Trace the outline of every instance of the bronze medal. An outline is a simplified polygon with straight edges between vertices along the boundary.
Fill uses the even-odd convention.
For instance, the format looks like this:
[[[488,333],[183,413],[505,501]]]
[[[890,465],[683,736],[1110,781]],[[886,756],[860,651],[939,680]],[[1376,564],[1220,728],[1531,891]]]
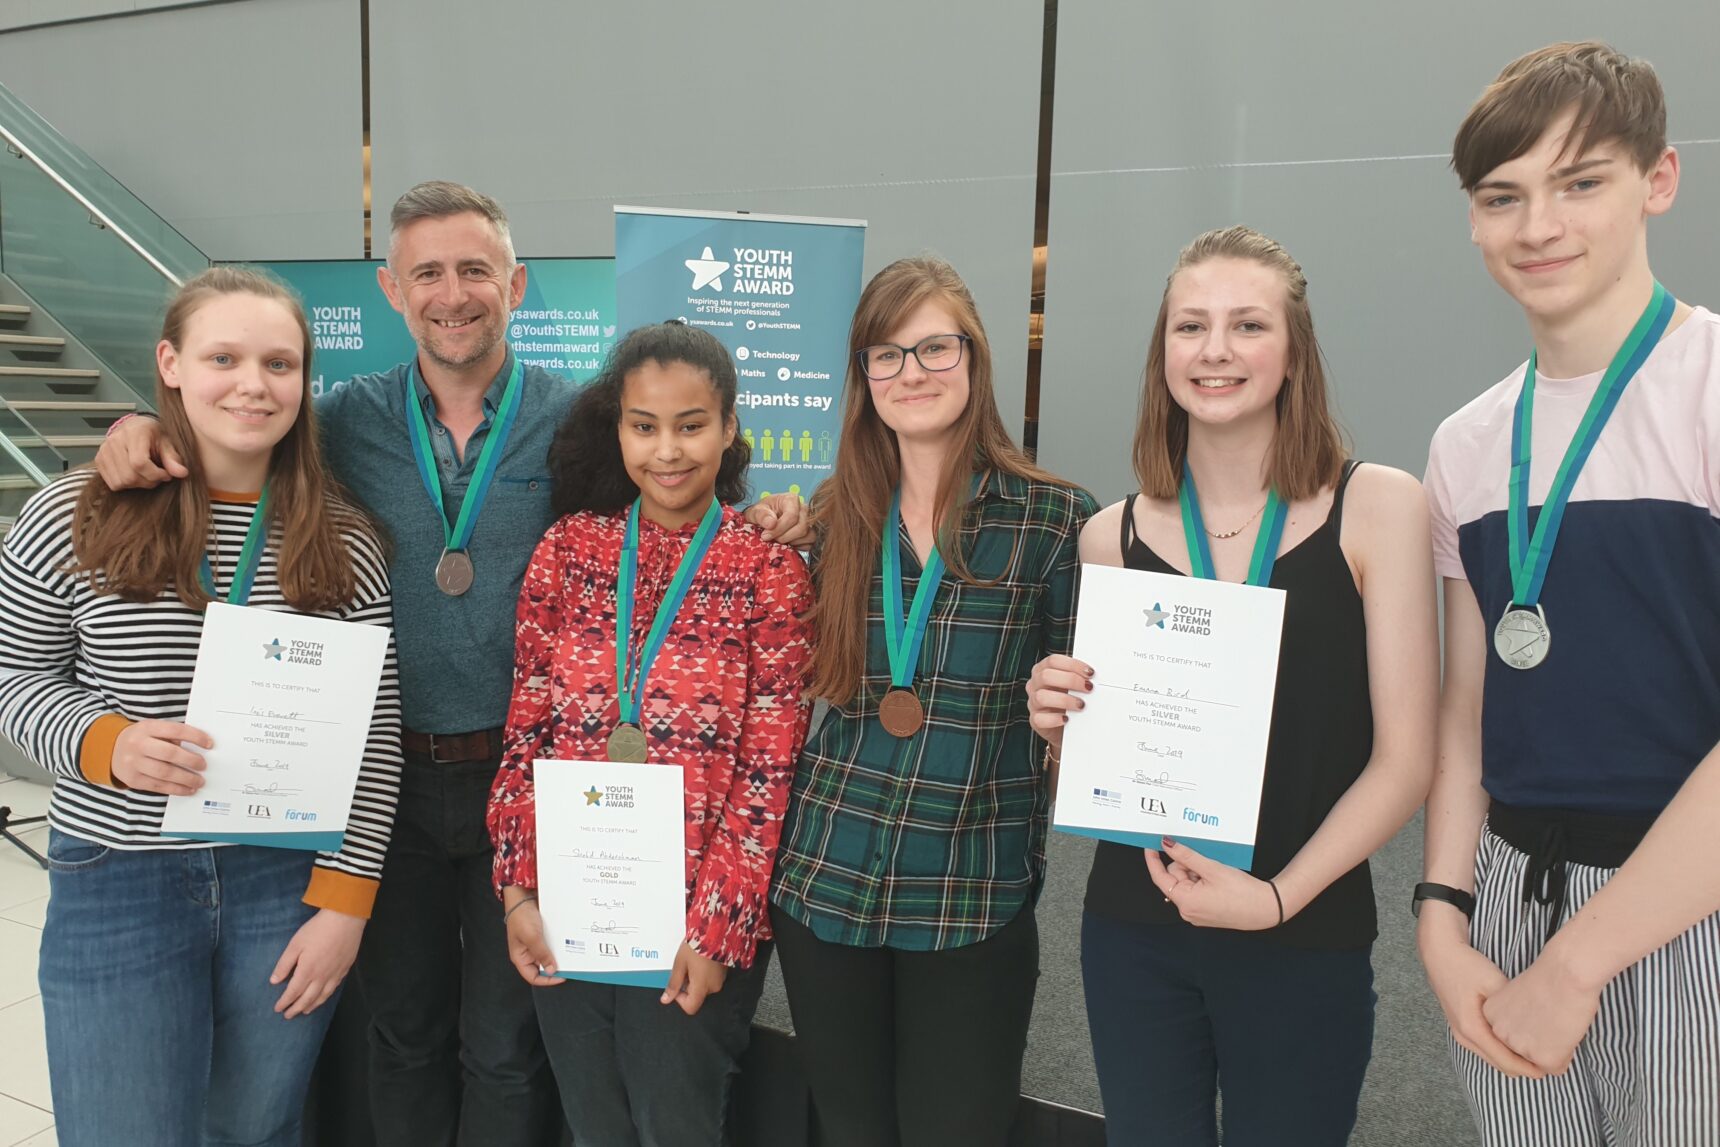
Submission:
[[[905,688],[893,688],[886,693],[879,706],[879,719],[886,731],[898,738],[912,737],[922,728],[925,718],[924,706],[914,692]]]
[[[474,580],[474,566],[468,554],[460,550],[445,550],[435,566],[435,580],[439,590],[449,596],[461,596],[471,588]]]
[[[620,724],[612,731],[607,740],[607,755],[610,762],[647,764],[648,745],[646,736],[639,726],[628,724]]]

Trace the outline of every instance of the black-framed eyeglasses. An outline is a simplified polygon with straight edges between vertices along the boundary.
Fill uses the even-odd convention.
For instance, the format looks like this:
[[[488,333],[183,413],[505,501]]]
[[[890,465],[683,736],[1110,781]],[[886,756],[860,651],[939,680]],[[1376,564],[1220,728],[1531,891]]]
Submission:
[[[969,336],[958,334],[931,335],[909,348],[893,344],[879,344],[859,349],[855,354],[864,374],[870,381],[886,381],[900,374],[911,354],[926,372],[940,372],[952,369],[962,361],[964,345],[972,340]]]

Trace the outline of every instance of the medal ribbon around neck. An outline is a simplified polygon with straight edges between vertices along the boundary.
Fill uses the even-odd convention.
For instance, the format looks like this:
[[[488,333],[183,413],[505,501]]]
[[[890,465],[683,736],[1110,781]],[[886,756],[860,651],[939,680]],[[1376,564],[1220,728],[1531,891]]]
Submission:
[[[1257,535],[1245,584],[1253,586],[1269,586],[1288,515],[1288,506],[1274,489],[1269,491]],[[1217,581],[1212,556],[1199,505],[1199,500],[1192,471],[1185,460],[1179,494],[1182,521],[1193,577]]]
[[[617,692],[621,724],[639,727],[639,714],[648,673],[688,593],[694,575],[700,567],[722,522],[723,510],[715,496],[683,554],[637,657],[633,656],[632,639],[638,556],[640,500],[636,499],[629,510],[616,583]]]
[[[911,689],[933,602],[945,569],[945,563],[934,541],[916,588],[911,609],[904,611],[905,597],[901,574],[900,541],[900,488],[893,491],[882,543],[882,570],[885,596],[884,609],[885,635],[893,688]]]
[[[474,474],[465,494],[454,523],[450,525],[435,464],[429,429],[414,381],[418,373],[415,361],[409,368],[405,385],[411,443],[421,480],[444,524],[445,551],[462,552],[466,550],[523,400],[522,389],[523,368],[518,358],[514,357],[510,374],[480,453]]]
[[[1514,412],[1508,508],[1508,553],[1513,595],[1511,605],[1536,608],[1568,500],[1576,481],[1625,388],[1649,356],[1668,326],[1677,300],[1656,281],[1651,300],[1609,365],[1568,447],[1547,494],[1531,535],[1528,525],[1532,436],[1533,399],[1537,358],[1532,351]]]
[[[243,544],[233,578],[224,597],[227,603],[238,606],[247,605],[267,542],[268,526],[268,489],[266,483],[260,495]],[[215,583],[209,556],[206,551],[201,558],[200,579],[204,588],[212,597],[219,596]]]

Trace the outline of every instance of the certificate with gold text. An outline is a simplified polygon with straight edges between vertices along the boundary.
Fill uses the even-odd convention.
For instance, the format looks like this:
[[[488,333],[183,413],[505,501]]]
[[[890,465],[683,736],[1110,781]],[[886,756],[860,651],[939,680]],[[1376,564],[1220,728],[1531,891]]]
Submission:
[[[368,738],[389,639],[388,628],[216,602],[207,607],[185,722],[211,735],[215,748],[206,752],[205,785],[193,796],[169,796],[162,829],[165,836],[288,848],[331,851],[341,847]]]
[[[587,761],[537,760],[534,767],[539,892],[545,939],[556,959],[557,974],[564,978],[656,988],[667,987],[673,962],[686,933],[685,817],[682,768],[674,765]]]
[[[1247,870],[1252,861],[1276,682],[1285,598],[1282,590],[1143,571],[1088,565],[1083,568],[1073,656],[1094,667],[1094,687],[1082,711],[1071,714],[1064,735],[1053,824],[1063,831],[1155,849],[1166,835],[1227,864]]]

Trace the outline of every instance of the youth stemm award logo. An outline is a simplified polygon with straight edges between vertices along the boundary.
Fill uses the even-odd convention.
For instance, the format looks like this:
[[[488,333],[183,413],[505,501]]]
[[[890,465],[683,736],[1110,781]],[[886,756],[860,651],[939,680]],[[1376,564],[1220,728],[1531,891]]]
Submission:
[[[1212,611],[1205,607],[1182,605],[1173,602],[1167,608],[1163,603],[1155,601],[1152,607],[1141,611],[1144,624],[1148,629],[1156,628],[1173,632],[1211,636]]]
[[[603,791],[594,785],[590,789],[583,794],[586,800],[586,807],[595,806],[601,807],[602,803]]]
[[[282,645],[277,638],[273,638],[271,642],[263,645],[264,659],[269,660],[281,661],[286,647]]]
[[[701,290],[712,286],[718,292],[724,291],[721,275],[728,271],[731,263],[714,258],[712,247],[704,246],[702,257],[685,260],[684,264],[693,274],[691,290]]]

